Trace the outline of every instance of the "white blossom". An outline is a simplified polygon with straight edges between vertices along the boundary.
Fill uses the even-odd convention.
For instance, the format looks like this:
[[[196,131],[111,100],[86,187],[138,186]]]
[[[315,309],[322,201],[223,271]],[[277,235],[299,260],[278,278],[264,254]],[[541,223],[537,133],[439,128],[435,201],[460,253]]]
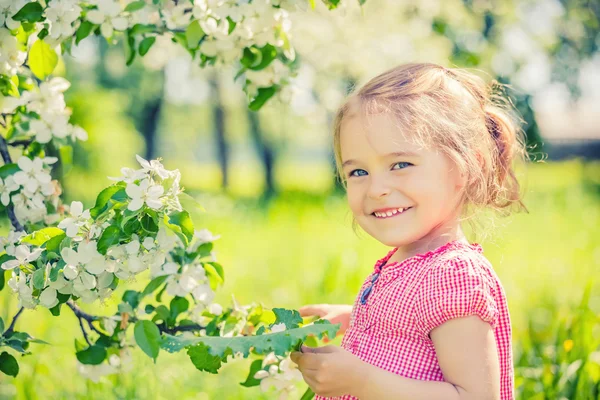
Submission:
[[[28,275],[21,271],[17,273],[13,270],[13,274],[11,278],[8,282],[8,286],[16,293],[18,294],[20,304],[26,308],[34,308],[36,305],[36,301],[33,297],[33,280],[30,278],[28,283]]]
[[[19,189],[19,185],[14,181],[14,176],[8,176],[3,181],[0,177],[0,200],[3,205],[6,206],[10,203],[10,194],[15,191]]]
[[[127,195],[132,199],[127,207],[131,211],[135,211],[141,208],[145,204],[149,207],[156,210],[161,208],[163,204],[160,199],[164,192],[164,187],[157,185],[152,185],[149,179],[145,179],[138,185],[131,183],[127,185],[126,190]]]
[[[95,241],[84,242],[79,244],[76,250],[66,247],[61,250],[61,254],[64,260],[67,264],[64,269],[65,275],[70,281],[78,277],[79,273],[85,270],[91,274],[98,275],[102,273],[106,268],[106,263],[104,258],[97,250],[97,245]],[[84,286],[88,286],[95,287],[95,281],[92,286],[90,277],[84,277],[81,283]]]
[[[143,169],[135,170],[130,168],[124,167],[120,171],[123,175],[120,177],[108,177],[108,179],[116,181],[123,181],[127,183],[133,183],[136,181],[141,180],[147,177],[147,176]]]
[[[87,14],[87,19],[91,22],[95,24],[101,25],[101,32],[104,37],[111,37],[114,30],[122,31],[127,29],[128,25],[128,21],[126,17],[120,15],[122,11],[121,6],[118,1],[112,0],[96,0],[97,9],[89,11]]]
[[[157,175],[162,179],[166,179],[170,177],[170,171],[166,170],[162,164],[159,160],[154,160],[148,161],[144,159],[138,155],[136,155],[136,159],[140,164],[145,172],[151,174],[153,173]]]
[[[26,235],[24,231],[19,231],[11,230],[8,235],[9,236],[3,237],[5,236],[0,236],[0,251],[6,251],[7,254],[13,256],[15,255],[16,248],[20,242],[21,238]]]
[[[295,383],[302,380],[302,373],[297,369],[297,365],[288,358],[282,359],[280,362],[281,357],[277,356],[272,352],[263,359],[262,369],[255,373],[254,378],[260,380],[260,387],[263,392],[267,392],[273,387],[280,393],[279,399],[286,399],[290,394],[296,390]],[[268,366],[266,370],[264,368]]]
[[[3,74],[11,76],[16,74],[18,69],[24,62],[27,56],[26,52],[20,50],[18,46],[17,38],[11,34],[9,30],[4,28],[0,28],[0,74]]]
[[[285,323],[278,323],[280,324],[276,324],[271,327],[271,332],[273,333],[282,332],[286,330],[286,326]]]
[[[58,304],[57,293],[56,289],[50,287],[45,288],[40,295],[39,300],[40,304],[45,307],[50,308],[54,307]]]
[[[67,236],[71,237],[75,237],[80,229],[90,218],[90,214],[89,210],[83,211],[83,204],[78,201],[72,201],[70,208],[71,217],[66,218],[59,223],[58,227],[66,231]]]
[[[73,35],[75,31],[73,24],[81,15],[81,8],[72,0],[53,0],[48,5],[45,11],[47,20],[50,22],[50,27],[49,36],[54,39],[58,39],[62,37],[69,37]]]
[[[37,157],[33,160],[25,156],[19,158],[17,163],[21,171],[16,172],[14,175],[14,181],[30,192],[35,193],[41,184],[48,184],[51,180],[51,176],[48,171],[45,170],[43,160]]]
[[[26,265],[35,260],[39,257],[43,249],[39,248],[31,251],[27,245],[19,245],[16,249],[14,255],[16,259],[7,261],[2,264],[2,269],[8,270],[13,269],[22,265]]]
[[[191,4],[186,2],[182,2],[176,5],[171,2],[170,1],[169,5],[162,10],[162,13],[165,24],[168,29],[173,30],[187,26],[190,22],[191,18],[191,13],[187,12],[191,9]]]
[[[0,27],[5,25],[11,30],[17,29],[21,25],[20,21],[16,21],[12,18],[23,6],[27,4],[31,0],[0,0]]]

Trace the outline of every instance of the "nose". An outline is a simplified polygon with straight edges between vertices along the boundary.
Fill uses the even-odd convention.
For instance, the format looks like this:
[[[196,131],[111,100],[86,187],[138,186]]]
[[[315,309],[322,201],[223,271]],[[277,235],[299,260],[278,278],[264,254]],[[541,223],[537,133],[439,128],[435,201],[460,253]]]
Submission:
[[[391,190],[390,186],[387,183],[384,177],[378,177],[374,175],[370,175],[370,183],[367,192],[367,196],[372,199],[379,199],[390,194]]]

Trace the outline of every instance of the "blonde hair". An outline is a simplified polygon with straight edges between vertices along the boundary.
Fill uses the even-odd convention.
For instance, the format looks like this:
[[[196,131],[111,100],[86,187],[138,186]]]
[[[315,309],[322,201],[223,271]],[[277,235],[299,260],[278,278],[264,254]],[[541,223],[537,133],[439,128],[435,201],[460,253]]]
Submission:
[[[340,135],[343,119],[352,113],[356,106],[365,114],[388,112],[395,116],[401,130],[409,133],[409,138],[422,145],[435,147],[449,157],[467,178],[462,200],[466,210],[470,206],[480,209],[492,209],[508,215],[513,208],[528,211],[521,200],[520,187],[513,166],[513,160],[527,160],[524,133],[511,103],[503,94],[503,86],[494,81],[488,85],[479,77],[462,69],[446,68],[430,63],[400,65],[377,76],[350,95],[337,111],[334,123],[334,149],[337,171],[342,184],[347,185],[342,169]]]

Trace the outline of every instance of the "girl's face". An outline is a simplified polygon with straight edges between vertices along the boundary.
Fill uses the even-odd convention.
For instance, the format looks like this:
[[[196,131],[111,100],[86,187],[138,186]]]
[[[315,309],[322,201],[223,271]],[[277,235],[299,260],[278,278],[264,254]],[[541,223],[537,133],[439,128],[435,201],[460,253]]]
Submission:
[[[402,132],[392,116],[386,112],[369,116],[366,123],[358,112],[344,118],[341,127],[340,138],[343,173],[347,181],[347,192],[349,205],[358,224],[368,233],[383,244],[394,247],[403,247],[411,244],[428,242],[456,228],[459,214],[460,190],[465,183],[458,170],[448,157],[435,149],[426,149],[411,143],[406,139],[410,132]]]

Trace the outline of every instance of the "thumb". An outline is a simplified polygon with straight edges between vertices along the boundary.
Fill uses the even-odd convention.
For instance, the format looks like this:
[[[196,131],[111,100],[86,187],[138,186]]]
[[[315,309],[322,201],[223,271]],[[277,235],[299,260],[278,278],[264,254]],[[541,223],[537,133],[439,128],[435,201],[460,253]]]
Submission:
[[[323,317],[326,313],[322,306],[320,305],[307,305],[298,309],[299,312],[301,316],[311,316],[315,315],[319,317]]]
[[[315,353],[319,354],[333,353],[338,351],[340,347],[331,345],[320,347],[310,347],[303,345],[302,346],[302,352],[305,353]]]

